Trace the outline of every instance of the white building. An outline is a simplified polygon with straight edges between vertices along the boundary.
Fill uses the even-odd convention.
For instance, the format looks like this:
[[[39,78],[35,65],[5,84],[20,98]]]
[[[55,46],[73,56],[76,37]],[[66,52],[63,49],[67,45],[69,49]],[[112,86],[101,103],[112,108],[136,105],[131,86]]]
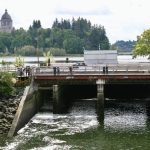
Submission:
[[[85,64],[90,65],[105,64],[111,65],[112,64],[116,64],[118,63],[117,58],[117,50],[84,50],[84,60]]]

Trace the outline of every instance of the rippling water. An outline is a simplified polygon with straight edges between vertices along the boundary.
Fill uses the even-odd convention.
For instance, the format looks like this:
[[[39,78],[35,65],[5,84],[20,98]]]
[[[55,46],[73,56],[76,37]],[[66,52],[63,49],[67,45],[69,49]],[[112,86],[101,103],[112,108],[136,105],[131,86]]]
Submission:
[[[74,102],[73,106],[70,108],[70,112],[68,114],[58,115],[50,113],[39,113],[35,115],[32,119],[24,128],[19,131],[17,136],[7,140],[4,147],[1,147],[1,149],[6,150],[67,150],[71,149],[76,150],[132,150],[150,150],[150,110],[149,106],[150,104],[146,101],[121,102],[119,101],[107,101],[105,104],[105,115],[104,124],[100,124],[98,121],[95,106],[95,101],[81,101],[79,102]]]

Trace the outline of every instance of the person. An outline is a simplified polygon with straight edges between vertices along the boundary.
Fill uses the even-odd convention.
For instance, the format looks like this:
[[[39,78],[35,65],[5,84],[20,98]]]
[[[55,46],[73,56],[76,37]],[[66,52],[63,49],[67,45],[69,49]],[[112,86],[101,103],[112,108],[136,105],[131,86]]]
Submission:
[[[66,63],[69,63],[69,58],[67,56],[66,61]]]
[[[48,66],[50,66],[50,58],[48,58]]]
[[[21,66],[20,71],[20,75],[22,78],[23,74],[23,68]]]
[[[61,68],[57,67],[57,72],[58,76],[60,73],[60,69]]]
[[[72,75],[72,66],[69,66],[69,70],[71,75]]]
[[[106,64],[105,71],[106,69],[106,74],[108,74],[108,66]]]
[[[105,67],[105,66],[103,66],[103,74],[105,74],[105,70],[106,72]]]
[[[53,67],[54,75],[56,75],[56,67]]]

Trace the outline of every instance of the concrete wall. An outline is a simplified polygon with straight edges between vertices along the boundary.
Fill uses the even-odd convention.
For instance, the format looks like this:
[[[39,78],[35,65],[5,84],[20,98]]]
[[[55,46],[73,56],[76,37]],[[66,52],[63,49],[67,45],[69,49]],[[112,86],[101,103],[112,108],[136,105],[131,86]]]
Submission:
[[[29,122],[29,121],[35,114],[39,109],[41,102],[40,104],[39,94],[37,89],[36,86],[31,85],[30,87],[26,87],[20,103],[14,119],[12,125],[8,134],[8,137],[12,137],[13,135],[17,133],[18,130],[22,128],[25,124]]]
[[[84,53],[84,61],[87,65],[91,65],[104,64],[116,64],[118,63],[117,56],[117,51],[115,50],[85,50]]]

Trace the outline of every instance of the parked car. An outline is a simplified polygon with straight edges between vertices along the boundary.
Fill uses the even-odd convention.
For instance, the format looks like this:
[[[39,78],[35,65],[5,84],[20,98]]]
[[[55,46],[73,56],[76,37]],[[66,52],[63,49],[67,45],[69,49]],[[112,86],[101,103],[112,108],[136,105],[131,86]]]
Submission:
[[[79,68],[79,66],[85,66],[87,65],[83,62],[78,62],[75,64],[73,64],[73,68]]]

